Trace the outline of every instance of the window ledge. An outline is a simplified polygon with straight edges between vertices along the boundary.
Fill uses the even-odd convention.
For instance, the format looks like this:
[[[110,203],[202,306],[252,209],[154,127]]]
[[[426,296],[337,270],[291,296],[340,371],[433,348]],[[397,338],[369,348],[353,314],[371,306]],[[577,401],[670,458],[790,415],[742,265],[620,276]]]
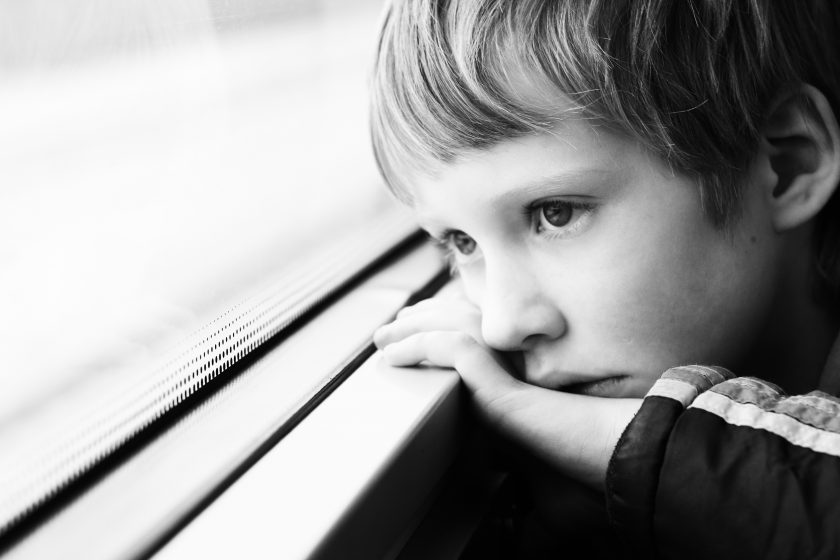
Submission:
[[[405,525],[397,510],[410,517],[429,491],[423,486],[444,470],[455,445],[452,431],[458,379],[453,371],[386,370],[375,356],[345,379],[345,367],[370,345],[372,331],[395,314],[411,294],[440,275],[439,253],[423,244],[370,276],[223,385],[154,432],[66,500],[46,511],[35,526],[4,551],[10,558],[143,558],[155,553],[192,557],[191,547],[204,547],[214,558],[229,546],[284,558],[328,556],[332,542],[341,542],[341,535],[358,535],[358,519],[367,519],[368,534],[383,538]],[[345,380],[290,432],[286,427],[298,406],[307,404],[337,379]],[[357,513],[361,504],[380,503],[374,517]],[[389,488],[385,494],[373,488]]]
[[[402,369],[385,366],[378,352],[285,438],[158,553],[157,558],[228,557],[321,558],[382,558],[394,555],[420,515],[431,494],[457,453],[458,379],[456,372],[433,369]]]

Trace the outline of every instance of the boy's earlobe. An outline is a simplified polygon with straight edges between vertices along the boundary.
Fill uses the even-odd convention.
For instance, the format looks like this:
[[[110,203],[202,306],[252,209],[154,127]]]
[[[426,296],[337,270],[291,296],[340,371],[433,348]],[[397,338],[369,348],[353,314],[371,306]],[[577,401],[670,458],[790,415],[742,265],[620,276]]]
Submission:
[[[788,89],[774,101],[765,125],[763,147],[776,178],[770,193],[773,220],[776,231],[784,231],[802,225],[811,219],[823,208],[837,188],[840,177],[840,129],[830,104],[822,92],[806,83],[794,89]]]

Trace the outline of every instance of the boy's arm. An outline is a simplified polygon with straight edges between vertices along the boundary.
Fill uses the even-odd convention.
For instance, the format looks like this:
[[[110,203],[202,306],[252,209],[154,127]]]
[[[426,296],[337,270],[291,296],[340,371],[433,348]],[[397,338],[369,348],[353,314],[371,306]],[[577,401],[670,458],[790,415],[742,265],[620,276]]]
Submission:
[[[495,416],[490,420],[504,433],[524,444],[536,454],[568,475],[599,490],[604,488],[608,464],[621,435],[641,405],[641,399],[612,399],[592,397],[559,392],[523,384],[525,389],[504,399],[503,406],[479,405],[479,409]]]
[[[377,331],[373,339],[391,365],[409,366],[427,362],[442,367],[451,367],[458,371],[478,410],[492,426],[523,444],[568,475],[598,488],[603,488],[608,463],[619,437],[642,403],[642,399],[612,399],[591,397],[554,391],[523,383],[509,373],[499,355],[485,346],[481,341],[475,308],[456,299],[448,300],[442,313],[440,302],[424,302],[401,312],[396,322]]]
[[[840,451],[840,401],[822,393],[787,397],[771,385],[749,378],[734,378],[724,369],[693,366],[668,370],[643,399],[603,399],[550,391],[519,382],[510,375],[497,355],[481,343],[474,319],[463,320],[462,313],[430,314],[409,310],[416,317],[405,317],[376,333],[375,339],[389,361],[396,365],[414,365],[425,361],[457,369],[481,412],[489,421],[577,479],[599,486],[605,484],[608,509],[613,525],[638,558],[761,558],[840,557]]]
[[[610,458],[622,433],[642,403],[642,399],[612,399],[592,397],[554,391],[520,382],[507,373],[487,349],[460,333],[425,333],[408,352],[420,352],[412,355],[405,354],[406,348],[390,346],[385,349],[386,358],[394,365],[413,365],[426,360],[438,366],[454,368],[459,372],[478,410],[491,426],[519,442],[568,475],[599,489],[603,488]]]

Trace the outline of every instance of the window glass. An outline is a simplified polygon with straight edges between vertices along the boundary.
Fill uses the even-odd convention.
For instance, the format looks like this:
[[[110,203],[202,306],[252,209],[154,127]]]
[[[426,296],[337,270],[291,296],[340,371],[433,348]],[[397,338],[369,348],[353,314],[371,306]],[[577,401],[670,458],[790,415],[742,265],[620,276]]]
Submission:
[[[381,220],[399,212],[380,184],[367,139],[366,79],[381,6],[380,0],[0,0],[0,341],[0,488],[9,472],[27,468],[20,458],[75,423],[100,413],[110,398],[140,384],[165,354],[207,327],[244,298],[304,262],[310,262],[378,219],[386,234],[398,238],[411,228],[404,219]]]

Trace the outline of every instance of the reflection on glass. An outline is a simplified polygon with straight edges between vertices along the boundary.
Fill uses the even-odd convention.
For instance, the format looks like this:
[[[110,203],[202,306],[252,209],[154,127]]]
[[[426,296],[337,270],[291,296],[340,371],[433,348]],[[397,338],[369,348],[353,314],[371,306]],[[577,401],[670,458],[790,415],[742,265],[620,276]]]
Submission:
[[[95,417],[159,365],[159,358],[286,267],[349,235],[392,206],[382,195],[367,141],[365,82],[380,1],[246,0],[0,0],[0,305],[0,387],[0,489],[10,483],[2,477],[25,466],[22,458],[38,456],[72,427]]]

